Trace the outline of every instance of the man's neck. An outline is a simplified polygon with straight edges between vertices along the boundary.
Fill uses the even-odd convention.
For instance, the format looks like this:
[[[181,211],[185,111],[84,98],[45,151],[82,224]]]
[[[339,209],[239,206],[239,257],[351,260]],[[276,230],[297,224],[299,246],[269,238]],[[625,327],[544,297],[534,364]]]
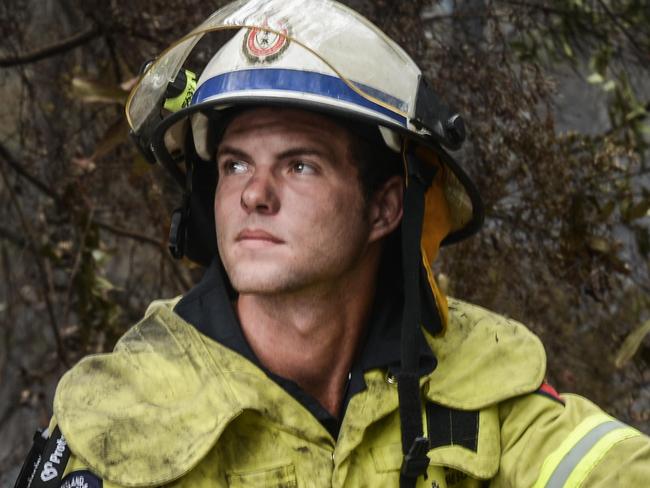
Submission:
[[[245,337],[261,363],[273,373],[296,382],[300,387],[315,398],[334,416],[339,416],[348,376],[360,344],[364,338],[374,296],[377,271],[377,261],[371,266],[333,286],[316,290],[310,289],[292,293],[268,295],[240,294],[236,307]]]

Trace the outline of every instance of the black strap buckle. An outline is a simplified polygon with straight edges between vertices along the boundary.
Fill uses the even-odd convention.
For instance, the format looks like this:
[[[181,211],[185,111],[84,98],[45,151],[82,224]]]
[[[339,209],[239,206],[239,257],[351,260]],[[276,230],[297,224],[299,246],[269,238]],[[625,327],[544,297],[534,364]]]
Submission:
[[[409,178],[416,180],[421,184],[425,192],[431,185],[434,179],[438,169],[437,167],[427,164],[422,161],[414,155],[409,155],[407,158],[407,167]]]
[[[168,248],[172,256],[176,259],[181,259],[185,253],[187,218],[187,208],[185,206],[175,209],[172,214],[171,219],[170,230],[168,242]]]
[[[429,459],[427,456],[429,442],[426,437],[417,437],[411,446],[408,453],[404,457],[403,463],[401,469],[401,474],[405,477],[414,479],[422,475],[427,479],[426,471],[429,464]]]

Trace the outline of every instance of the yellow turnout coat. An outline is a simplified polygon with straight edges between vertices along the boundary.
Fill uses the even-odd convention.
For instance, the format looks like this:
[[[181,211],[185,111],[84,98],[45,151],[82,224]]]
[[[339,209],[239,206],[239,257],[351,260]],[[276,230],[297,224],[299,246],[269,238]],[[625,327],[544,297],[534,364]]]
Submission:
[[[72,453],[64,472],[69,481],[76,472],[96,474],[105,488],[162,486],[179,487],[373,487],[398,486],[402,459],[397,389],[388,372],[378,369],[365,372],[366,389],[351,397],[336,440],[302,405],[250,361],[198,332],[172,310],[176,301],[158,301],[150,306],[144,318],[120,340],[113,353],[87,357],[64,376],[55,395],[53,425],[60,429]],[[428,478],[419,477],[417,486],[433,488],[456,487],[650,487],[650,438],[608,416],[587,400],[575,395],[563,395],[561,401],[538,393],[545,376],[545,354],[539,339],[520,324],[467,303],[450,299],[447,333],[439,337],[424,336],[439,362],[434,371],[421,380],[425,433],[430,439]]]

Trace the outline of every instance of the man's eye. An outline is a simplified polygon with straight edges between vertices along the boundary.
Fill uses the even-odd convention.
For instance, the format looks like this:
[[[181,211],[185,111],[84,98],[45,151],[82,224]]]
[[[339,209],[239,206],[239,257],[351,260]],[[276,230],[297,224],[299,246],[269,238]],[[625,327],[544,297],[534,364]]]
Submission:
[[[303,161],[297,161],[292,164],[291,169],[294,173],[310,175],[311,174],[316,174],[317,170],[316,170],[315,166],[312,165]]]
[[[227,174],[245,174],[248,170],[248,164],[245,162],[236,160],[234,161],[227,161],[222,165],[223,171]]]

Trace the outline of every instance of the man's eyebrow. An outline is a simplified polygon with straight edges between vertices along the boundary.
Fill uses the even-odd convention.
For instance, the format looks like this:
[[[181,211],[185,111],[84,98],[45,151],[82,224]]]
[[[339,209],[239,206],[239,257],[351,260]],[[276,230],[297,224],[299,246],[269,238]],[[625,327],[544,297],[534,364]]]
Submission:
[[[281,159],[285,159],[298,156],[320,156],[329,159],[333,159],[329,151],[312,147],[294,147],[275,155],[276,158]],[[244,151],[235,147],[227,145],[220,145],[218,149],[216,157],[218,158],[227,155],[245,159],[250,159],[250,155]]]
[[[248,159],[250,158],[249,154],[244,151],[231,146],[225,145],[220,145],[217,151],[216,157],[218,158],[223,156],[228,155],[244,159]]]
[[[329,151],[324,150],[312,147],[295,147],[282,152],[277,155],[278,158],[283,159],[299,156],[316,156],[323,157],[328,159],[332,159]]]

